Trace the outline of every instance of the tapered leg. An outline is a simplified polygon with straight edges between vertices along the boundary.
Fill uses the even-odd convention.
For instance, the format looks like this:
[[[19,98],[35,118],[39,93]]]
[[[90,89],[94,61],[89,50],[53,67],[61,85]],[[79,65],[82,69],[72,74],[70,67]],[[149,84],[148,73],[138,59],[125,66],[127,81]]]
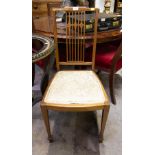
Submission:
[[[109,80],[110,94],[112,103],[116,105],[116,102],[114,90],[114,72],[111,72],[109,76]]]
[[[103,136],[106,123],[108,117],[110,106],[111,105],[106,105],[103,110],[102,113],[101,125],[101,129],[99,135],[99,142],[102,143],[103,141]]]
[[[51,134],[49,120],[48,111],[46,107],[45,106],[41,106],[42,115],[44,120],[45,126],[47,131],[48,137],[48,139],[50,143],[53,142],[53,139]]]

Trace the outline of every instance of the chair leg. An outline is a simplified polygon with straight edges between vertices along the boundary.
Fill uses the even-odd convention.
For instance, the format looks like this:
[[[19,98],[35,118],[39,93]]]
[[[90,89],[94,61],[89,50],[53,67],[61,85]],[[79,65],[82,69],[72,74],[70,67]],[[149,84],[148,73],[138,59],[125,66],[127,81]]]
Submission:
[[[103,141],[103,136],[105,128],[106,122],[108,117],[110,106],[111,105],[106,105],[102,111],[101,125],[101,129],[99,135],[99,142],[102,143]]]
[[[35,63],[32,63],[32,87],[34,85],[35,75]]]
[[[116,105],[116,102],[114,90],[114,72],[111,72],[109,76],[109,84],[110,92],[111,100],[114,105]]]
[[[50,143],[53,142],[53,138],[51,134],[50,126],[49,121],[48,111],[46,107],[45,106],[41,106],[42,115],[44,120],[45,126],[47,131],[48,137],[48,139]]]
[[[48,85],[49,79],[49,74],[48,73],[44,73],[44,74],[41,81],[40,88],[42,95],[43,96],[46,89]]]

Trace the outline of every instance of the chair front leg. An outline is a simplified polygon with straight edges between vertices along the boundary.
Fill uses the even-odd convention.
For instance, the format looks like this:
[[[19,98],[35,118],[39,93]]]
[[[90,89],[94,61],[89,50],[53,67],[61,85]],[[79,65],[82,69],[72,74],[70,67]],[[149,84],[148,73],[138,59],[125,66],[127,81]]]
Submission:
[[[99,142],[102,143],[103,141],[103,136],[105,128],[105,127],[107,120],[109,112],[110,106],[111,105],[106,105],[102,111],[101,125],[101,129],[99,135]]]
[[[48,139],[50,143],[53,142],[53,138],[51,134],[50,126],[48,113],[48,109],[44,106],[41,105],[42,116],[43,116],[44,121],[47,132],[48,136]]]

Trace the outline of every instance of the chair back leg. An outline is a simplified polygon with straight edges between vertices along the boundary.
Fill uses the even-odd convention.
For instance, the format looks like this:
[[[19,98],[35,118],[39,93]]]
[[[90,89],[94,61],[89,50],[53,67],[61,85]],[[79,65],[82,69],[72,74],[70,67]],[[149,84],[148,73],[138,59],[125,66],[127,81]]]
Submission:
[[[109,82],[110,94],[111,100],[114,105],[116,105],[116,102],[114,90],[114,71],[113,69],[109,75]]]

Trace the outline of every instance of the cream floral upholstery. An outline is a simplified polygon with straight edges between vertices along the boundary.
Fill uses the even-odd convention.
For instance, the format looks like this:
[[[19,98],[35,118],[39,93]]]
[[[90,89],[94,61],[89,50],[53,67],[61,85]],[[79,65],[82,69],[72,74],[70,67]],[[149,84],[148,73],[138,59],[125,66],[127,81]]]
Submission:
[[[57,72],[48,89],[46,95],[44,99],[44,103],[53,104],[94,104],[92,103],[104,104],[105,101],[105,97],[103,93],[103,89],[102,85],[97,77],[93,71],[60,71],[58,72]]]

